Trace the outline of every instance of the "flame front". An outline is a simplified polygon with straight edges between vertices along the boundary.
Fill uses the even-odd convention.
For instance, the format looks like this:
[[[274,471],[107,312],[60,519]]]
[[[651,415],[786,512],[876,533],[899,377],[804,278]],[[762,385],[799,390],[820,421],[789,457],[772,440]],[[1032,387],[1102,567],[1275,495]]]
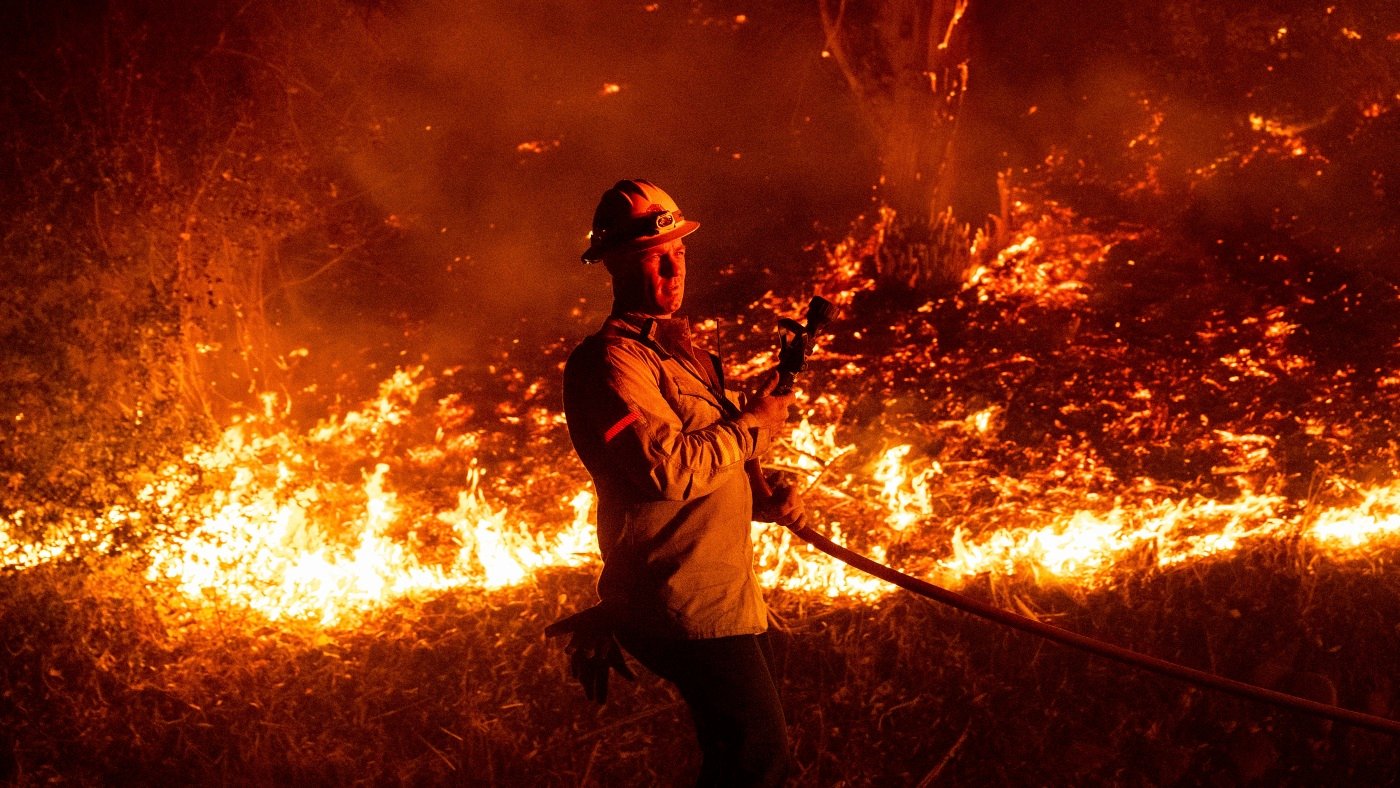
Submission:
[[[483,591],[520,584],[549,567],[595,567],[594,498],[582,468],[561,450],[562,414],[537,404],[500,403],[483,411],[541,448],[537,458],[494,472],[489,427],[465,428],[474,410],[420,367],[397,370],[367,403],[299,431],[287,425],[285,400],[267,395],[261,412],[244,417],[146,483],[135,506],[115,507],[92,518],[71,513],[34,539],[33,513],[18,511],[0,523],[0,560],[19,570],[86,552],[107,552],[122,526],[141,523],[158,534],[147,546],[147,579],[176,588],[191,610],[248,610],[272,620],[340,626],[394,601],[453,589]],[[1029,465],[997,459],[1015,405],[971,395],[937,416],[859,385],[889,374],[880,359],[826,352],[822,374],[849,385],[802,399],[803,416],[767,460],[800,480],[812,519],[831,536],[896,567],[954,586],[979,576],[1016,574],[1086,588],[1108,584],[1127,572],[1162,570],[1276,539],[1302,540],[1335,557],[1361,553],[1400,533],[1400,485],[1392,477],[1364,484],[1339,478],[1301,498],[1280,481],[1280,439],[1243,421],[1197,430],[1216,464],[1202,471],[1216,490],[1144,476],[1123,478],[1094,451],[1069,441]],[[1081,309],[1088,296],[1086,279],[1120,238],[1074,231],[1064,213],[1050,212],[1025,227],[999,254],[974,267],[960,297],[971,303],[1011,303],[1015,309]],[[1296,328],[1287,309],[1275,308],[1231,326],[1209,322],[1198,333],[1201,344],[1232,342],[1240,330],[1257,340],[1203,360],[1198,385],[1223,390],[1305,376],[1317,382],[1313,402],[1328,404],[1350,377],[1346,369],[1324,375],[1286,345]],[[828,596],[878,597],[889,588],[795,541],[785,528],[754,525],[758,574],[767,587]],[[1171,377],[1125,381],[1122,396],[1062,405],[1053,418],[1072,419],[1089,406],[1114,414],[1114,440],[1140,440],[1139,452],[1148,452],[1172,409]],[[850,240],[834,247],[819,287],[831,299],[846,303],[871,285],[854,262],[863,248]],[[916,339],[917,320],[888,327],[901,338],[897,352],[910,367],[933,366],[936,342]],[[772,364],[771,339],[759,335],[733,366],[739,380],[755,376]],[[1351,427],[1304,408],[1296,420],[1306,436],[1346,438]],[[1023,352],[966,361],[1008,375],[1037,363]],[[875,428],[850,424],[855,391],[886,413]],[[522,401],[537,403],[545,385],[507,369],[524,387]],[[769,293],[760,306],[791,314],[800,302]],[[501,494],[515,488],[551,491],[530,503]],[[1375,384],[1390,397],[1400,385],[1392,375]]]
[[[431,444],[411,446],[404,452],[409,465],[465,468],[453,507],[434,511],[418,502],[408,505],[394,488],[391,464],[376,462],[356,479],[335,478],[327,472],[365,463],[366,457],[413,418],[412,406],[433,382],[418,369],[400,370],[382,384],[377,399],[299,435],[278,424],[274,399],[268,399],[264,413],[229,427],[214,445],[195,448],[141,491],[141,501],[168,515],[167,534],[150,546],[148,580],[172,583],[189,601],[254,610],[272,620],[307,620],[331,627],[397,599],[454,588],[494,589],[523,582],[540,567],[582,565],[596,556],[589,516],[593,493],[583,488],[567,499],[573,521],[543,525],[517,518],[487,502],[478,485],[480,471],[471,454],[475,435],[448,437],[436,430]],[[0,547],[9,566],[26,567],[53,560],[141,515],[139,511],[115,508],[96,522],[77,520],[38,543],[15,543],[8,527],[0,531]],[[451,402],[443,402],[433,416],[451,421]]]

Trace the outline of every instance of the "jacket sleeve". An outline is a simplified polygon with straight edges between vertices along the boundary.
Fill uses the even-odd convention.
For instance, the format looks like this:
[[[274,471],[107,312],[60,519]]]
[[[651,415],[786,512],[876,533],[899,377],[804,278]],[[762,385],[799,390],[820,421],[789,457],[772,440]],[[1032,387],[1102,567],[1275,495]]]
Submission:
[[[606,384],[594,399],[598,413],[622,414],[618,420],[605,426],[604,458],[629,485],[666,500],[685,501],[705,495],[717,486],[727,472],[741,472],[742,463],[765,452],[772,437],[751,415],[743,414],[733,419],[721,419],[708,426],[688,432],[683,430],[681,419],[663,395],[656,358],[643,348],[628,343],[609,345],[605,354]]]

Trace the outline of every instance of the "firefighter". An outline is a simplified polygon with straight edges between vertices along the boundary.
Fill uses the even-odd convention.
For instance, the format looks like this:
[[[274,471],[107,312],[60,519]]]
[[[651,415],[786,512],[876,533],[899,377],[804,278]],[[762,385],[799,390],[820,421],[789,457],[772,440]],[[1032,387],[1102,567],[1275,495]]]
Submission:
[[[791,524],[801,515],[802,503],[794,488],[779,486],[767,500],[756,500],[744,464],[753,467],[788,418],[792,395],[772,396],[771,387],[744,402],[726,387],[719,358],[693,344],[687,320],[676,315],[684,299],[687,269],[684,239],[701,225],[686,218],[669,195],[648,180],[622,180],[603,194],[594,215],[585,263],[601,263],[612,279],[613,309],[600,330],[575,348],[564,369],[564,406],[572,445],[594,480],[598,498],[597,527],[603,566],[598,582],[599,605],[551,626],[548,634],[571,634],[571,667],[591,698],[603,702],[610,668],[631,677],[617,645],[676,688],[688,705],[702,752],[700,785],[773,785],[782,783],[789,759],[786,726],[773,673],[767,609],[752,567],[751,520]]]

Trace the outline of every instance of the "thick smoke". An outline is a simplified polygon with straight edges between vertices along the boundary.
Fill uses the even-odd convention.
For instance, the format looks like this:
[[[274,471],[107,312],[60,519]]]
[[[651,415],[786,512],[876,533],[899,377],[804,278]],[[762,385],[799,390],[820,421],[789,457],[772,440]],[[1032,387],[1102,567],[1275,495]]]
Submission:
[[[579,263],[593,206],[604,189],[623,177],[648,177],[672,192],[703,229],[692,238],[691,312],[731,308],[763,293],[759,277],[720,278],[721,268],[751,271],[790,264],[819,234],[813,224],[839,227],[865,205],[876,168],[851,101],[821,55],[821,33],[813,9],[795,2],[723,3],[557,2],[533,3],[406,3],[368,14],[363,40],[307,41],[303,69],[322,76],[341,103],[373,126],[368,133],[321,153],[394,231],[373,262],[337,272],[316,321],[339,332],[359,321],[402,322],[410,328],[407,343],[442,360],[469,359],[502,336],[531,342],[583,332],[609,301],[605,274]],[[568,317],[583,298],[584,320]]]
[[[1394,230],[1400,217],[1400,177],[1394,143],[1400,110],[1399,5],[1381,0],[1328,3],[1214,4],[1188,0],[1148,3],[1114,0],[1020,4],[973,1],[967,19],[975,29],[972,77],[958,142],[965,173],[997,168],[1036,171],[1052,160],[1050,192],[1074,204],[1078,211],[1175,229],[1243,260],[1289,259],[1297,265],[1347,269],[1396,278],[1400,237]],[[965,195],[978,184],[972,180],[958,185]]]
[[[4,98],[9,254],[27,263],[12,270],[8,338],[28,381],[57,381],[78,373],[109,389],[113,375],[79,364],[107,341],[156,373],[131,375],[128,410],[155,379],[178,379],[162,397],[190,396],[203,377],[225,372],[218,395],[234,399],[267,387],[277,360],[296,347],[310,348],[296,384],[325,380],[323,363],[347,373],[431,355],[436,364],[483,363],[515,338],[527,347],[588,331],[609,302],[605,275],[578,262],[594,201],[618,177],[651,177],[705,226],[694,237],[688,308],[694,314],[733,314],[769,286],[764,270],[793,281],[804,244],[837,235],[868,203],[880,169],[865,119],[829,61],[815,4],[804,0],[449,2],[206,3],[198,15],[169,0],[124,0],[101,5],[72,1],[8,6],[10,89]],[[964,23],[971,30],[970,81],[954,144],[955,204],[973,222],[997,209],[996,171],[1052,192],[1085,213],[1176,226],[1187,236],[1258,259],[1318,260],[1393,274],[1400,244],[1394,146],[1399,76],[1394,3],[1364,0],[1321,7],[1299,1],[1246,9],[1180,0],[1152,5],[1113,0],[1009,4],[972,0]],[[1253,146],[1286,144],[1276,133],[1297,135],[1308,155],[1246,155]],[[231,323],[226,336],[196,336],[200,324]]]

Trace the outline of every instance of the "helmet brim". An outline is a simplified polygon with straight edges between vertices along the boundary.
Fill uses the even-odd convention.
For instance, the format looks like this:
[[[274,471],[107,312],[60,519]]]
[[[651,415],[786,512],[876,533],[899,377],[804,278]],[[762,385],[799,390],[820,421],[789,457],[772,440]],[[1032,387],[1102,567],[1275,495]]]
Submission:
[[[633,252],[644,250],[687,236],[700,228],[700,222],[683,220],[680,224],[664,233],[621,241],[616,243],[607,243],[591,245],[580,257],[584,263],[597,263],[610,254]]]

